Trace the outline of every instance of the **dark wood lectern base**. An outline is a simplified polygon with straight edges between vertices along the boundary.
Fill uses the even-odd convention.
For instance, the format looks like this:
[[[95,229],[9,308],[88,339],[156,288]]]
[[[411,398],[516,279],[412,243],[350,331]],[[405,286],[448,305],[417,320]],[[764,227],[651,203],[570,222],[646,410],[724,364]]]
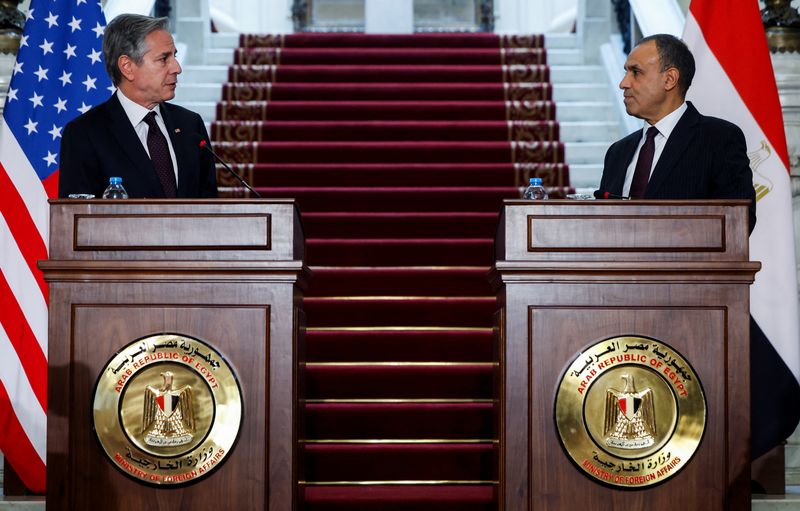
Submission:
[[[501,408],[497,421],[500,432],[500,510],[505,511],[573,511],[702,509],[712,511],[750,509],[750,438],[749,287],[760,264],[748,261],[747,202],[739,201],[506,201],[496,243],[497,262],[494,268],[498,290],[497,334]],[[696,433],[694,454],[679,469],[649,486],[638,485],[640,478],[621,477],[618,483],[594,479],[573,463],[562,445],[556,422],[555,397],[566,370],[585,349],[607,338],[638,335],[670,346],[692,367],[706,400],[705,430]],[[584,419],[561,427],[575,427],[569,434],[589,437],[587,421],[603,424],[601,414],[582,416],[583,408],[577,414]],[[586,457],[604,456],[602,443],[589,439]],[[633,475],[652,474],[652,469],[631,469]],[[619,456],[616,468],[636,456]]]
[[[48,413],[47,506],[49,510],[112,509],[116,511],[136,511],[148,509],[207,511],[223,509],[289,511],[296,505],[295,404],[299,398],[295,357],[301,339],[298,332],[305,268],[302,262],[303,240],[296,209],[292,201],[129,201],[58,201],[52,205],[51,260],[41,263],[50,286],[49,409]],[[198,480],[182,485],[153,485],[126,474],[120,466],[136,474],[136,458],[117,466],[107,455],[94,432],[93,405],[98,379],[116,353],[140,338],[162,333],[175,333],[203,341],[224,357],[238,381],[243,409],[237,442],[210,471],[197,463]],[[133,426],[124,431],[108,427],[117,442],[130,450],[137,447],[131,438],[144,433]],[[148,456],[164,458],[169,471],[169,446]],[[207,406],[200,411],[213,418],[217,410]],[[184,460],[185,454],[174,454],[172,458]],[[214,425],[203,431],[212,436]]]

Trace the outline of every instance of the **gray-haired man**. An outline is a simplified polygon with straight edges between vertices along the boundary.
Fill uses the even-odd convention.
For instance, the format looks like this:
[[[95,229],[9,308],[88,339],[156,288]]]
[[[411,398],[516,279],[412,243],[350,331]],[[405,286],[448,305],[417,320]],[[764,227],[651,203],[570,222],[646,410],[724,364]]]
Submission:
[[[128,14],[123,14],[111,21],[105,29],[103,46],[106,68],[117,90],[110,99],[68,123],[63,132],[60,158],[59,197],[80,193],[101,195],[111,176],[120,176],[130,198],[217,197],[214,163],[210,154],[199,147],[200,140],[209,140],[204,124],[199,114],[166,102],[174,98],[181,67],[177,61],[174,41],[167,29],[167,19]]]

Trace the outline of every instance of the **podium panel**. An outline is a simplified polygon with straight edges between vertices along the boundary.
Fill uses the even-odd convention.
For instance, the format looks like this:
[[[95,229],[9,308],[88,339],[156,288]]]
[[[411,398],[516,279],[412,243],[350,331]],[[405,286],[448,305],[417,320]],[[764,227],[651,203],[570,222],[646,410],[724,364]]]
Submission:
[[[307,271],[303,264],[303,236],[293,201],[168,201],[56,201],[51,202],[51,259],[40,264],[50,285],[48,456],[48,509],[241,509],[286,510],[294,508],[297,464],[294,430],[299,392],[295,361],[302,344],[302,290]],[[209,410],[204,395],[211,395],[218,386],[220,364],[230,367],[241,397],[241,417],[238,430],[222,432],[233,440],[231,449],[204,449],[216,434],[215,423],[232,405],[224,402]],[[119,432],[104,433],[96,422],[98,401],[105,393],[119,399],[119,423],[128,425]],[[142,388],[155,395],[165,421],[157,428],[142,418]],[[174,389],[166,382],[172,371],[201,383],[180,388],[180,375],[176,373]],[[110,452],[101,437],[110,433],[123,449]],[[150,380],[135,386],[131,383],[147,366]],[[111,375],[119,382],[104,390],[100,376]],[[174,420],[183,402],[192,403],[181,409],[183,425]],[[195,434],[197,446],[180,446]],[[113,357],[123,355],[123,364],[109,364]],[[183,356],[187,364],[173,363]]]
[[[497,256],[494,274],[498,290],[497,334],[499,371],[499,498],[501,510],[696,509],[699,502],[708,510],[749,509],[750,386],[749,381],[749,286],[761,265],[748,261],[747,208],[743,201],[549,201],[540,203],[509,201],[504,206],[496,244]],[[704,403],[704,412],[690,411],[699,402]],[[566,414],[562,403],[575,404]],[[569,414],[582,420],[566,422]],[[648,417],[648,406],[656,408]]]

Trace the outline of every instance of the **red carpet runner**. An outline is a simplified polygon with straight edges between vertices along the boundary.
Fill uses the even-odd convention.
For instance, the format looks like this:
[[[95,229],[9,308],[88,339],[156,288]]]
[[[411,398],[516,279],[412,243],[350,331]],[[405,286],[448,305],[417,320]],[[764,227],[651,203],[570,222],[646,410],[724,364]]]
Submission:
[[[314,274],[304,303],[308,321],[305,379],[305,427],[299,433],[305,458],[300,478],[304,509],[318,511],[404,510],[473,511],[494,509],[497,466],[493,428],[493,378],[492,317],[496,306],[486,275],[493,260],[493,238],[502,199],[519,197],[519,187],[532,175],[542,176],[554,196],[564,195],[568,185],[542,37],[444,34],[403,36],[367,36],[359,34],[297,34],[284,37],[243,35],[211,130],[216,151],[239,168],[264,197],[296,197],[301,210],[307,241],[307,261]]]

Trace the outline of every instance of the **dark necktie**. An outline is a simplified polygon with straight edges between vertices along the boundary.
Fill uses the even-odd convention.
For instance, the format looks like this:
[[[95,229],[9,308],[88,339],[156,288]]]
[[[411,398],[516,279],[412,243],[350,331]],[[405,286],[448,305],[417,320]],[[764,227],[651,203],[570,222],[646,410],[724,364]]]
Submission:
[[[651,126],[646,133],[646,139],[640,151],[636,165],[629,193],[630,198],[635,199],[640,199],[644,197],[650,175],[654,157],[655,149],[654,138],[659,132],[655,127]]]
[[[166,198],[175,198],[177,195],[177,188],[175,175],[167,141],[156,122],[155,116],[155,112],[152,111],[145,116],[144,121],[148,126],[147,143],[149,154],[155,170],[161,183]]]

